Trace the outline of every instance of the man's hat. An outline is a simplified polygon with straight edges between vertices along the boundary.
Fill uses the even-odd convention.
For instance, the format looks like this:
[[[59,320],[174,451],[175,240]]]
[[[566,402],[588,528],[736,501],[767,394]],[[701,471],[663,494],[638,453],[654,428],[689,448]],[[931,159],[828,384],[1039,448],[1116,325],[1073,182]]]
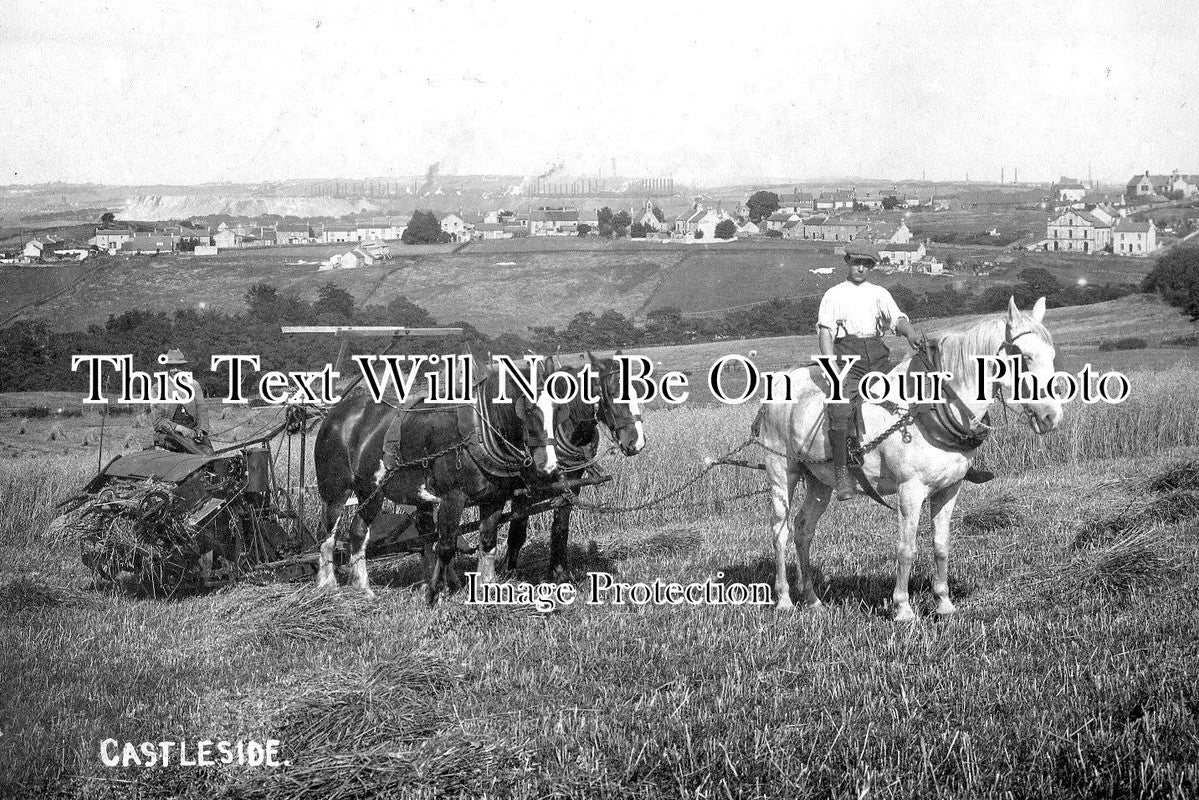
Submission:
[[[160,364],[165,365],[182,365],[191,363],[179,349],[171,349],[165,354],[159,357]]]
[[[872,261],[876,264],[880,262],[881,258],[879,253],[874,244],[867,240],[851,240],[845,244],[845,256],[850,259],[867,259]]]

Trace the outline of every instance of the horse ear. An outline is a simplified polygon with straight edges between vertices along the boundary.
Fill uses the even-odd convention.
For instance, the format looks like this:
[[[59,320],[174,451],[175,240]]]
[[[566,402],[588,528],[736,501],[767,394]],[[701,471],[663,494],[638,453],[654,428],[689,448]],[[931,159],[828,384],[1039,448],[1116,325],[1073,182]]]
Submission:
[[[1015,322],[1019,315],[1019,311],[1014,300],[1014,296],[1009,296],[1008,317],[1008,322]]]
[[[1043,319],[1046,308],[1046,299],[1043,295],[1036,302],[1030,313],[1030,315],[1036,322],[1041,323]]]
[[[586,355],[590,363],[594,365],[598,363],[596,358],[591,350],[587,350]]]

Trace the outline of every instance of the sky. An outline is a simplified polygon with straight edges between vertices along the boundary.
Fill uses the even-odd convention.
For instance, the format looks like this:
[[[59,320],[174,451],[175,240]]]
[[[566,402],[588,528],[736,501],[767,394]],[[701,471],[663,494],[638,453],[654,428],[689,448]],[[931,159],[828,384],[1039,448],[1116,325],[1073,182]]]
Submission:
[[[116,2],[7,0],[0,24],[0,110],[8,121],[0,151],[0,184],[58,181],[122,184],[272,181],[293,178],[421,175],[435,161],[443,173],[535,175],[560,162],[570,175],[623,175],[668,177],[703,185],[850,176],[944,180],[1013,178],[1047,181],[1062,175],[1122,182],[1139,171],[1199,173],[1199,17],[1188,2],[1019,2],[739,3],[391,2]]]

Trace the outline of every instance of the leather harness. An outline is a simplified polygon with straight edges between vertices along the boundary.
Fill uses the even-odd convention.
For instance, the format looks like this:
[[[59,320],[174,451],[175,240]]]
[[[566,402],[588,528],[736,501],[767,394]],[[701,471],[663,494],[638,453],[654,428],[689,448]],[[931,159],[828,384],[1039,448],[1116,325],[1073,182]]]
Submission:
[[[889,400],[878,403],[881,407],[900,418],[900,423],[892,427],[901,430],[906,443],[910,437],[903,422],[905,417],[914,422],[928,441],[943,449],[963,452],[975,450],[985,442],[993,429],[989,422],[989,413],[977,420],[962,397],[946,382],[941,387],[945,395],[946,403],[915,403],[906,409]],[[870,482],[864,472],[862,457],[892,432],[888,432],[864,447],[851,445],[847,467],[866,495],[888,508],[894,508],[885,501]],[[908,371],[925,372],[940,371],[940,354],[937,344],[925,340],[918,351],[911,358]],[[1014,341],[1025,335],[1033,334],[1031,330],[1012,336],[1009,327],[997,354],[1012,353],[1024,357]],[[859,431],[864,431],[861,415],[862,402],[860,397],[855,400],[856,407],[854,416]],[[956,410],[961,418],[951,413],[951,409]]]

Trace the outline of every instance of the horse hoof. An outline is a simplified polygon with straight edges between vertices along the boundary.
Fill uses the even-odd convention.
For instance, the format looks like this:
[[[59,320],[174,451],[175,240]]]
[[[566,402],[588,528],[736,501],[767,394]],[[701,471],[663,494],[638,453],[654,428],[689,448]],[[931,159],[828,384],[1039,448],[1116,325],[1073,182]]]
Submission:
[[[913,609],[909,606],[905,606],[895,610],[893,618],[893,621],[899,623],[908,623],[915,622],[917,618]]]
[[[433,607],[437,604],[438,592],[432,585],[426,585],[425,590],[425,598],[427,606]]]
[[[781,597],[777,602],[775,607],[777,611],[795,611],[795,606],[789,597]]]
[[[951,603],[946,603],[938,606],[935,613],[939,620],[948,620],[953,618],[957,611],[956,607]]]
[[[818,598],[816,600],[805,605],[805,610],[817,613],[823,613],[827,612],[827,607]]]
[[[368,588],[364,588],[362,592],[362,596],[367,600],[373,601],[377,599],[377,595],[372,589]]]

